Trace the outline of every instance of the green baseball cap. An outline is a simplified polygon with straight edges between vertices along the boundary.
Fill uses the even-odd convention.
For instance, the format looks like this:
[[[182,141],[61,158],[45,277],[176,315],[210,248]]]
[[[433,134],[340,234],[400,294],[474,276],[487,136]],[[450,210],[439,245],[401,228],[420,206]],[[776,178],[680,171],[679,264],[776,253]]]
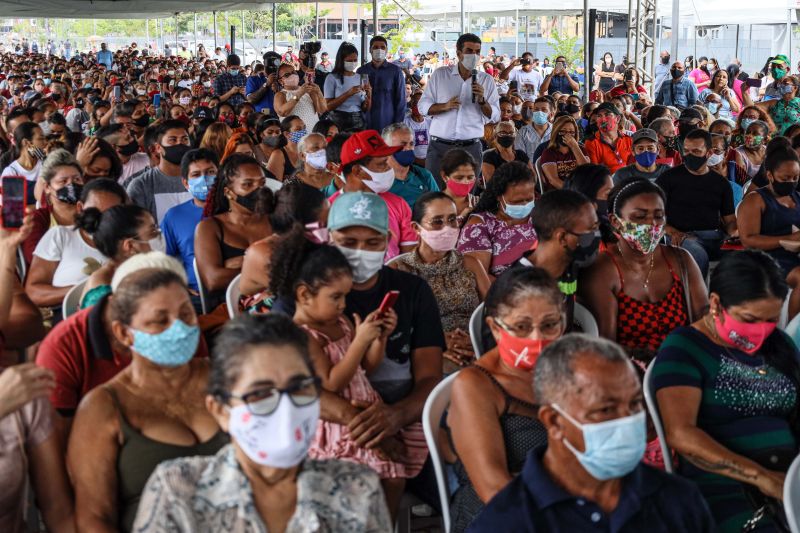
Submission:
[[[355,226],[361,226],[370,228],[384,235],[388,235],[388,208],[384,200],[375,193],[359,192],[343,193],[333,202],[328,215],[328,229],[332,231]]]
[[[778,64],[789,64],[789,60],[786,55],[782,54],[778,54],[772,59],[771,63]]]

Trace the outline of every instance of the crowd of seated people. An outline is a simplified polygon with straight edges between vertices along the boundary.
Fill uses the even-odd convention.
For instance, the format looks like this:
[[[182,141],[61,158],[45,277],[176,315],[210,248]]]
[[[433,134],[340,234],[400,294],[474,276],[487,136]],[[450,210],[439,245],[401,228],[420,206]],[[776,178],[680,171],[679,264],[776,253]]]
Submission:
[[[0,229],[0,464],[6,491],[0,499],[0,530],[76,532],[393,531],[408,512],[447,517],[451,532],[603,530],[693,532],[786,531],[785,475],[798,453],[800,270],[800,99],[784,55],[771,57],[760,76],[773,82],[760,90],[740,83],[740,70],[701,60],[697,70],[663,56],[653,101],[636,73],[604,53],[588,102],[566,57],[543,63],[528,52],[512,60],[486,50],[478,35],[464,34],[457,41],[455,58],[391,56],[388,39],[374,36],[363,65],[353,44],[343,43],[332,61],[270,53],[248,66],[235,54],[161,56],[131,46],[75,56],[0,53],[0,180],[23,179],[28,191],[18,229],[7,219]],[[445,400],[439,419],[422,417]],[[408,510],[408,494],[423,502]]]

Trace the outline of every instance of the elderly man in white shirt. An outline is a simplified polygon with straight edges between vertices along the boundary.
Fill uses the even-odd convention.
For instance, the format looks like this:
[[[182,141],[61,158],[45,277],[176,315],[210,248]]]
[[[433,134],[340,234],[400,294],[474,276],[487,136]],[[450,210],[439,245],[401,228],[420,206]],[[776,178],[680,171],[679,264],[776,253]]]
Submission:
[[[457,65],[439,68],[431,75],[418,106],[420,114],[432,117],[429,133],[431,138],[427,154],[426,167],[441,184],[440,170],[440,162],[445,153],[452,148],[461,148],[470,153],[478,164],[479,169],[482,162],[482,146],[480,140],[484,134],[484,125],[488,123],[497,123],[500,119],[499,96],[494,79],[484,72],[476,70],[480,61],[481,39],[473,34],[462,34],[456,43]]]

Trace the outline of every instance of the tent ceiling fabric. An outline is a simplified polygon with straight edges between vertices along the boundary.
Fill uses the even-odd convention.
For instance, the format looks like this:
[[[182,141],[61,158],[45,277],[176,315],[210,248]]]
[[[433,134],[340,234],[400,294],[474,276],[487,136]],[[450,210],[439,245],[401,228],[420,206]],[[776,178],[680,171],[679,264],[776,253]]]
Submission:
[[[272,2],[238,0],[240,1],[176,0],[0,0],[0,17],[13,18],[94,18],[101,19],[152,18],[172,16],[176,13],[210,12],[215,10],[219,12],[245,9],[252,10],[272,10]],[[305,3],[301,0],[275,0],[275,3],[289,2],[294,3]]]

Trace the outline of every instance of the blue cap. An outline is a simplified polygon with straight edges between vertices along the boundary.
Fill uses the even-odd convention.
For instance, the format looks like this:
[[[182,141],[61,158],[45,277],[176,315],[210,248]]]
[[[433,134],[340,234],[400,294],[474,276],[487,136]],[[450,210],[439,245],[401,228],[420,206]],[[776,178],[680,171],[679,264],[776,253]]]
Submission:
[[[370,228],[384,235],[388,235],[388,208],[384,200],[375,193],[359,192],[343,193],[335,199],[329,211],[327,228],[332,231],[355,226],[361,226]]]

